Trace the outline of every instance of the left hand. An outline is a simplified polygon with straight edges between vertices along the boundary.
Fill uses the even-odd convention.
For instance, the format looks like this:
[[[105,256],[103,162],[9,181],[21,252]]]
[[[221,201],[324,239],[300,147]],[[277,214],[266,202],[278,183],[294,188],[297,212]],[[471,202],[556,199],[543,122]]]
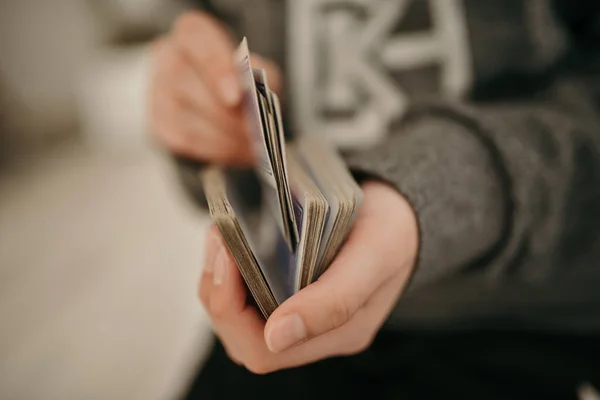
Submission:
[[[370,181],[363,185],[364,201],[348,239],[330,267],[319,279],[290,298],[276,309],[266,323],[259,311],[246,303],[246,288],[239,272],[216,227],[211,228],[207,236],[206,265],[200,284],[200,297],[213,322],[215,330],[232,360],[259,374],[302,365],[333,356],[357,354],[369,346],[396,303],[414,267],[418,246],[418,230],[415,214],[408,202],[394,188],[382,183]]]

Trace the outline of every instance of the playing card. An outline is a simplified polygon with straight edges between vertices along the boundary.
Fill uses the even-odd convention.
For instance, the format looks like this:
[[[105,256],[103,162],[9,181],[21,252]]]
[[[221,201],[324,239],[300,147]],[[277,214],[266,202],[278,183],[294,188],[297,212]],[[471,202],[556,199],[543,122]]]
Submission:
[[[248,175],[230,167],[212,166],[203,172],[202,178],[211,215],[236,263],[244,280],[258,307],[266,318],[281,304],[296,293],[316,280],[332,262],[348,235],[362,201],[362,191],[348,170],[339,154],[328,143],[313,135],[299,135],[295,143],[286,144],[280,100],[269,88],[266,71],[252,68],[247,42],[245,38],[237,52],[240,78],[244,92],[244,111],[249,138],[256,161],[255,170],[260,185],[262,206],[258,209],[252,206],[246,193],[247,187],[242,181]]]

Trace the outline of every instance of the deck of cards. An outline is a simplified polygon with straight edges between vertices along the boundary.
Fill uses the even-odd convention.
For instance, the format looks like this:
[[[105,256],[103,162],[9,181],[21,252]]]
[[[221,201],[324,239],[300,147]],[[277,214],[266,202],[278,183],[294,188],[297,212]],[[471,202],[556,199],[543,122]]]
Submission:
[[[250,141],[256,162],[255,173],[260,189],[262,206],[258,208],[249,206],[245,185],[239,185],[239,172],[231,168],[212,166],[202,171],[202,179],[211,217],[221,233],[225,244],[236,262],[242,276],[259,309],[266,318],[285,300],[317,279],[333,261],[349,232],[362,201],[362,192],[339,155],[325,140],[313,135],[305,135],[287,144],[285,140],[279,97],[269,88],[267,73],[263,70],[252,68],[248,43],[244,38],[236,54],[239,74],[244,93],[244,112]]]

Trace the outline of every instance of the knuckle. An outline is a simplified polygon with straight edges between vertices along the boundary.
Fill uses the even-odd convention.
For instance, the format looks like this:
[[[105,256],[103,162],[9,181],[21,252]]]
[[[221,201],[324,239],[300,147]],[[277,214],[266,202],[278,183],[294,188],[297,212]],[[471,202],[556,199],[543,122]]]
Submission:
[[[232,362],[239,366],[243,365],[241,361],[237,358],[232,350],[229,346],[224,343],[223,342],[223,346],[227,355]]]
[[[189,149],[190,145],[184,134],[178,132],[174,130],[170,130],[167,132],[163,132],[162,137],[164,141],[166,146],[174,152],[177,153],[185,153]]]
[[[148,116],[152,122],[153,126],[166,120],[167,108],[165,104],[164,99],[167,95],[164,90],[154,83],[149,94],[149,106],[150,112]]]
[[[184,148],[188,148],[196,146],[199,144],[204,144],[205,135],[203,129],[195,129],[191,127],[185,127],[180,130],[179,139],[181,144]]]
[[[180,116],[182,108],[175,93],[164,91],[164,98],[157,98],[156,101],[157,110],[165,124],[165,132],[167,134],[180,131],[176,128],[181,124],[182,124]]]
[[[215,160],[215,161],[231,163],[235,162],[238,158],[238,153],[232,146],[228,146],[220,143],[215,143],[210,150],[211,155]]]
[[[259,375],[265,375],[273,371],[273,370],[270,364],[266,359],[259,357],[248,360],[244,365],[248,370],[254,374]]]
[[[176,20],[173,34],[175,41],[181,45],[188,44],[197,46],[197,42],[198,38],[211,39],[219,39],[226,35],[226,32],[220,24],[212,17],[204,12],[192,11],[182,15]],[[203,49],[208,50],[212,49],[214,46],[203,46]],[[210,55],[205,54],[206,58]]]
[[[364,332],[366,333],[358,334],[354,344],[354,349],[355,353],[361,353],[368,349],[371,345],[373,342],[375,335],[369,332]]]
[[[206,296],[204,292],[200,286],[199,285],[197,292],[197,297],[199,302],[204,306],[206,306],[205,302],[206,298]]]
[[[214,239],[213,238],[221,244],[223,243],[222,241],[222,237],[221,232],[219,228],[216,224],[212,224],[206,234],[207,241],[208,240]]]
[[[164,127],[164,122],[158,117],[153,117],[150,123],[149,133],[153,139],[157,141],[157,143],[163,146],[170,148],[170,143],[171,139],[169,137],[166,133],[167,131]]]
[[[154,94],[151,94],[150,103],[150,107],[149,107],[145,117],[145,121],[148,127],[148,132],[152,137],[156,137],[159,135],[158,128],[160,124],[161,118],[158,112],[158,108],[157,108]]]
[[[333,296],[332,307],[330,313],[330,320],[334,330],[335,329],[339,328],[346,324],[350,320],[352,312],[350,308],[346,299],[339,295],[334,294]]]
[[[165,52],[164,56],[164,66],[165,70],[169,77],[176,77],[181,75],[185,70],[186,66],[184,61],[182,57],[181,57],[173,51],[168,51],[170,52]]]
[[[177,47],[186,53],[192,54],[194,62],[204,69],[210,70],[214,64],[218,65],[223,63],[225,53],[224,50],[229,50],[230,40],[227,32],[221,24],[211,16],[202,12],[191,12],[181,15],[175,23],[175,27],[173,31],[173,37]]]
[[[357,342],[355,348],[356,353],[361,353],[365,351],[369,348],[370,348],[373,342],[373,336],[371,335],[363,335]]]
[[[229,309],[227,306],[227,304],[217,300],[209,301],[210,304],[208,308],[212,317],[214,321],[218,322],[222,322],[226,320],[230,316]]]
[[[373,341],[373,336],[369,334],[358,334],[353,336],[348,344],[347,349],[344,353],[344,355],[355,355],[363,352],[367,350],[371,345]]]
[[[199,280],[198,287],[198,297],[201,303],[207,312],[209,311],[210,301],[210,277],[208,277],[206,273],[203,272]]]
[[[200,286],[198,289],[198,297],[200,302],[204,307],[207,311],[208,310],[209,304],[209,295],[207,291]]]
[[[225,70],[223,67],[222,57],[221,59],[213,54],[209,54],[207,50],[204,56],[204,67],[202,73],[208,88],[212,88],[213,83],[221,77],[226,74]]]
[[[154,59],[153,61],[155,65],[154,69],[155,74],[159,76],[159,77],[163,77],[165,73],[169,73],[175,68],[179,66],[181,60],[177,53],[176,49],[170,44],[165,41],[161,44],[158,44],[153,55]]]
[[[184,13],[177,18],[174,24],[174,30],[176,37],[183,38],[189,37],[191,35],[193,36],[206,22],[208,18],[204,13],[196,11],[192,11]]]
[[[168,52],[168,48],[169,48],[167,39],[163,38],[157,38],[152,44],[150,48],[150,52],[153,63],[159,65],[164,61],[165,57]]]
[[[150,135],[162,145],[170,149],[179,148],[182,144],[182,133],[176,118],[176,106],[173,100],[169,99],[169,93],[154,93],[150,101],[150,109],[148,114],[149,131]]]
[[[163,122],[162,117],[156,112],[152,111],[150,116],[148,118],[148,130],[150,137],[158,143],[158,144],[165,145],[164,135]]]

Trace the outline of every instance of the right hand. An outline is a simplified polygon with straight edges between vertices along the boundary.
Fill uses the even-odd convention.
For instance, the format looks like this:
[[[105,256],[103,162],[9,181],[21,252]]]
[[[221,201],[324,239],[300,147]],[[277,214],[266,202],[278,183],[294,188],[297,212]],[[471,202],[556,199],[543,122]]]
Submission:
[[[176,22],[170,34],[157,40],[153,47],[152,56],[153,71],[151,78],[149,121],[151,130],[156,139],[173,153],[201,161],[231,164],[248,164],[253,161],[251,149],[246,135],[241,106],[242,98],[242,89],[237,75],[234,57],[235,45],[223,26],[210,15],[199,12],[190,12],[181,16]],[[269,76],[269,84],[277,93],[281,86],[280,72],[276,65],[256,55],[252,55],[252,67],[265,69]]]

